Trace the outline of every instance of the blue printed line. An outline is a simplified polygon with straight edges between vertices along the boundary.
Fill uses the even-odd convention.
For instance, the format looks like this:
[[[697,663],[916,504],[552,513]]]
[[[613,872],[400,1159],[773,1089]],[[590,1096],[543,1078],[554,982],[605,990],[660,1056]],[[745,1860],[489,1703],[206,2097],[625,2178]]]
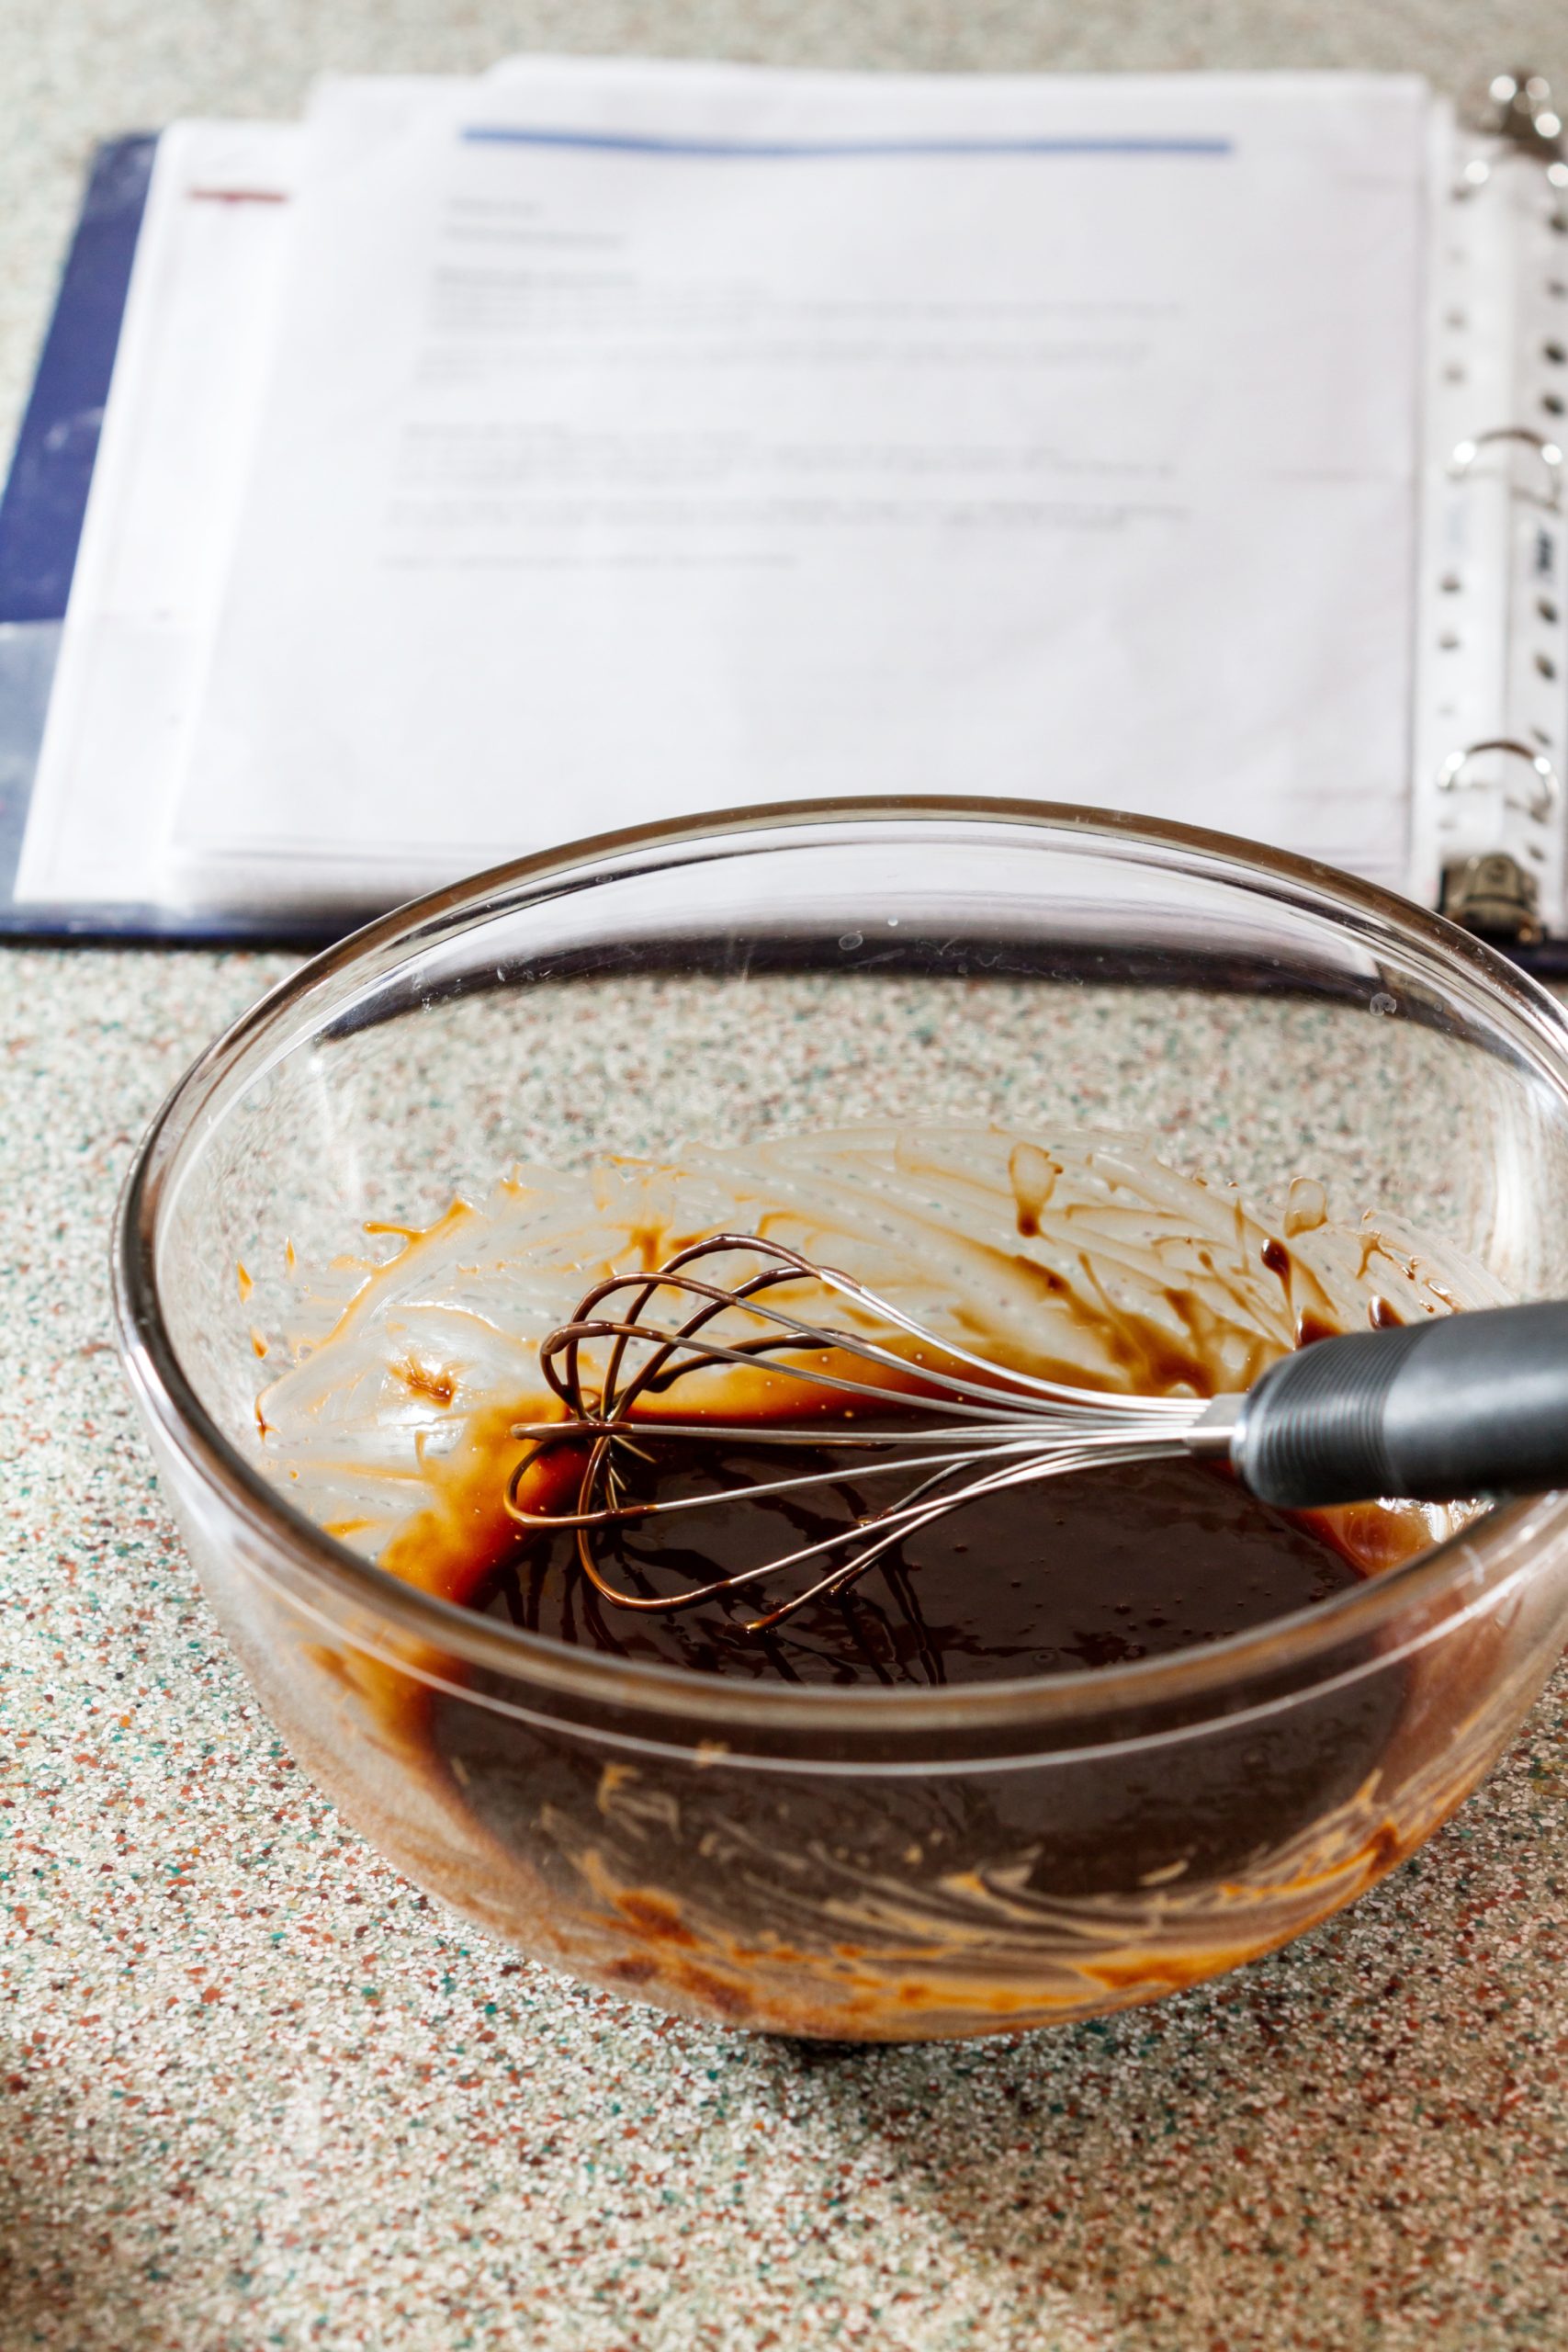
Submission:
[[[1234,153],[1234,142],[1224,138],[963,138],[769,141],[709,140],[513,126],[475,125],[460,131],[463,141],[719,160],[782,160],[828,158],[1123,155],[1167,156],[1226,156]]]

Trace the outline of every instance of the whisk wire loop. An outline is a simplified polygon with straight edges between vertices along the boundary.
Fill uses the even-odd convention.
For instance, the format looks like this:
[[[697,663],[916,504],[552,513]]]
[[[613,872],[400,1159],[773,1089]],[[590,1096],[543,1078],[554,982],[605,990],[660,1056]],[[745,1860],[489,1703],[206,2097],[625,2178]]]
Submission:
[[[777,1327],[777,1335],[728,1352],[716,1341],[703,1340],[703,1351],[716,1360],[744,1362],[793,1346],[844,1351],[905,1377],[916,1370],[921,1385],[954,1399],[975,1398],[990,1416],[1003,1396],[1018,1410],[1066,1411],[1101,1427],[1109,1415],[1182,1419],[1190,1415],[1190,1401],[1077,1389],[1021,1370],[1005,1370],[949,1337],[940,1337],[855,1279],[762,1237],[722,1233],[689,1246],[648,1273],[612,1275],[587,1292],[571,1321],[549,1334],[539,1351],[545,1381],[574,1413],[584,1396],[579,1351],[583,1340],[615,1338],[604,1381],[605,1419],[630,1410],[642,1392],[659,1383],[671,1358],[681,1350],[693,1350],[705,1326],[728,1309],[742,1308]],[[874,1320],[915,1339],[938,1360],[927,1365],[859,1333],[807,1321],[775,1305],[758,1306],[759,1294],[795,1281],[807,1281],[855,1303]],[[773,1266],[732,1287],[706,1283],[683,1272],[690,1263],[740,1251],[772,1260]],[[642,1321],[649,1305],[661,1288],[685,1293],[704,1304],[673,1332]],[[619,1381],[627,1344],[636,1339],[662,1341],[623,1392]],[[632,1295],[622,1319],[603,1313],[605,1303],[621,1292]],[[985,1376],[976,1383],[946,1370],[941,1359],[964,1363]],[[563,1352],[570,1358],[564,1378],[556,1370],[556,1358]],[[806,1367],[791,1365],[792,1377],[811,1377]],[[818,1373],[823,1385],[840,1385]]]
[[[1089,1391],[997,1364],[928,1328],[851,1276],[761,1236],[724,1232],[689,1245],[652,1270],[607,1277],[586,1292],[573,1317],[547,1335],[539,1351],[542,1376],[564,1410],[556,1419],[516,1424],[513,1435],[527,1442],[505,1487],[505,1509],[525,1529],[574,1533],[581,1569],[602,1598],[626,1611],[671,1611],[736,1595],[815,1561],[834,1560],[825,1574],[747,1623],[753,1634],[772,1630],[811,1602],[841,1595],[882,1556],[928,1525],[993,1493],[1085,1470],[1185,1453],[1206,1409],[1203,1400],[1131,1396]],[[657,1448],[694,1440],[832,1451],[885,1449],[891,1458],[854,1464],[856,1484],[898,1472],[918,1481],[884,1507],[755,1566],[672,1592],[628,1592],[606,1577],[594,1539],[649,1519],[713,1508],[722,1494],[639,1495],[628,1492],[620,1472],[626,1457],[655,1463]],[[825,1397],[848,1398],[847,1418],[867,1405],[889,1426],[845,1428],[815,1417],[752,1422],[671,1419],[655,1407],[680,1381],[701,1370],[767,1367],[776,1358],[785,1377]],[[585,1447],[573,1510],[533,1509],[522,1496],[552,1454]],[[855,1311],[851,1328],[808,1319],[769,1295],[803,1283],[844,1299]],[[778,1498],[843,1484],[844,1469],[830,1467],[746,1485],[749,1498]],[[757,1269],[733,1283],[709,1279],[693,1269],[739,1254]],[[810,1354],[857,1361],[893,1378],[862,1380],[801,1358]],[[739,1313],[763,1326],[754,1336],[716,1335],[712,1326]],[[649,1319],[657,1301],[671,1295],[690,1311],[671,1321]],[[862,1320],[917,1344],[904,1351],[858,1327]],[[584,1353],[591,1349],[604,1365],[596,1388]]]

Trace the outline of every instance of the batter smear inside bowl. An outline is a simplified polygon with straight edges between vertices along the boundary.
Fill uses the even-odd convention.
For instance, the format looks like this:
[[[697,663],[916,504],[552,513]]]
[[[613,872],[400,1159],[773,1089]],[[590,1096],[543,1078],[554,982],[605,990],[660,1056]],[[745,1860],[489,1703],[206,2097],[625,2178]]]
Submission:
[[[1301,1610],[1425,1548],[1456,1523],[1452,1511],[1382,1498],[1335,1512],[1284,1514],[1251,1498],[1223,1469],[1176,1460],[1085,1473],[991,1495],[913,1533],[846,1589],[759,1634],[755,1595],[729,1594],[667,1612],[620,1609],[584,1577],[575,1533],[522,1529],[504,1506],[508,1484],[529,1448],[515,1430],[563,1409],[540,1378],[539,1344],[609,1274],[646,1272],[709,1234],[752,1233],[849,1273],[933,1332],[1007,1370],[1118,1394],[1201,1397],[1245,1388],[1280,1353],[1334,1331],[1407,1321],[1496,1300],[1489,1279],[1377,1216],[1337,1222],[1318,1185],[1300,1179],[1275,1216],[1250,1209],[1231,1188],[1173,1171],[1139,1138],[1086,1134],[1040,1139],[990,1129],[857,1128],[733,1150],[693,1148],[676,1167],[613,1159],[579,1177],[517,1170],[479,1206],[458,1202],[428,1231],[399,1235],[389,1263],[350,1265],[303,1306],[292,1368],[265,1386],[256,1408],[263,1463],[328,1530],[408,1581],[553,1639],[696,1672],[791,1682],[938,1685],[1080,1671],[1222,1639]],[[645,1407],[651,1438],[660,1418],[754,1425],[759,1434],[630,1449],[617,1470],[629,1498],[712,1494],[710,1508],[626,1523],[614,1536],[615,1579],[629,1593],[667,1598],[826,1538],[869,1517],[885,1498],[874,1422],[863,1447],[791,1454],[789,1469],[840,1474],[806,1493],[756,1495],[780,1470],[766,1422],[818,1411],[840,1437],[853,1412],[829,1392],[807,1389],[778,1358],[754,1367],[714,1367]],[[581,1450],[561,1447],[533,1463],[519,1491],[534,1511],[571,1509]],[[790,1305],[826,1321],[843,1310],[801,1285]]]
[[[634,1612],[596,1589],[570,1530],[519,1527],[507,1491],[547,1521],[578,1500],[583,1449],[519,1434],[564,1410],[541,1371],[541,1351],[597,1283],[647,1272],[714,1234],[753,1236],[851,1276],[953,1351],[1096,1393],[1193,1398],[1245,1390],[1277,1358],[1320,1337],[1503,1302],[1486,1273],[1378,1214],[1339,1217],[1310,1178],[1266,1210],[1223,1182],[1171,1170],[1136,1136],[870,1125],[568,1172],[521,1167],[420,1230],[372,1230],[364,1256],[296,1271],[286,1329],[259,1333],[255,1449],[265,1476],[339,1543],[486,1627],[484,1641],[444,1646],[435,1634],[336,1640],[309,1613],[227,1620],[253,1674],[324,1779],[344,1751],[357,1758],[356,1817],[375,1839],[468,1914],[568,1969],[673,2007],[790,2032],[880,2039],[1045,2021],[1149,1997],[1272,1947],[1370,1885],[1452,1809],[1493,1733],[1497,1634],[1485,1623],[1427,1650],[1356,1614],[1359,1596],[1474,1515],[1388,1498],[1315,1515],[1270,1510],[1217,1467],[1168,1459],[994,1494],[914,1532],[847,1588],[760,1632],[753,1593]],[[842,1406],[774,1359],[702,1371],[649,1405],[616,1474],[630,1498],[708,1489],[718,1500],[686,1516],[628,1520],[594,1554],[603,1584],[662,1600],[853,1521],[882,1502],[874,1416],[807,1497],[755,1494],[778,1467],[766,1424],[815,1408],[842,1436]],[[513,1658],[536,1658],[556,1692],[543,1708],[521,1689]],[[674,1414],[731,1433],[673,1444],[656,1425]],[[1335,1622],[1322,1657],[1277,1629]],[[910,1349],[902,1371],[916,1407],[932,1369]],[[827,1322],[805,1282],[791,1302]]]

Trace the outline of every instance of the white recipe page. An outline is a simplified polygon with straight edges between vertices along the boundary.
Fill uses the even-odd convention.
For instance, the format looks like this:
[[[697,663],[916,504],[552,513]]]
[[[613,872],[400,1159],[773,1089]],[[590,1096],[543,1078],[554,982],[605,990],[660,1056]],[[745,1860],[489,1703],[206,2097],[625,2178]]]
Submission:
[[[125,902],[156,905],[165,898],[164,843],[205,671],[270,359],[299,130],[296,125],[175,123],[160,139],[118,343],[17,878],[17,898],[36,903]]]
[[[1396,881],[1403,874],[1427,95],[1416,80],[1333,76],[949,79],[524,62],[390,107],[354,82],[324,85],[312,117],[275,366],[171,846],[194,892],[223,898],[375,904],[527,847],[660,816],[784,796],[957,791],[1094,801],[1254,833]]]

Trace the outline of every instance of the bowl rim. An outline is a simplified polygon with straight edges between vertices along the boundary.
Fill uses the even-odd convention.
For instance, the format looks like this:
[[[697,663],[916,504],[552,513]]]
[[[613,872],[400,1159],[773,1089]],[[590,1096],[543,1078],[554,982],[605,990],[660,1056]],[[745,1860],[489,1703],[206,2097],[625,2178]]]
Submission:
[[[1481,1546],[1509,1582],[1520,1573],[1516,1544],[1568,1525],[1568,1493],[1508,1502],[1413,1560],[1313,1606],[1212,1644],[1111,1667],[938,1688],[749,1683],[571,1646],[423,1592],[348,1548],[288,1501],[223,1434],[186,1376],[162,1314],[156,1272],[158,1219],[171,1177],[219,1118],[227,1080],[253,1085],[262,1070],[245,1066],[257,1047],[288,1029],[269,1067],[316,1032],[333,990],[351,978],[382,978],[436,940],[542,897],[682,858],[705,841],[721,855],[807,827],[1022,826],[1092,853],[1143,852],[1343,922],[1348,931],[1402,946],[1478,991],[1568,1109],[1568,1014],[1535,980],[1483,941],[1414,901],[1322,863],[1228,833],[1087,805],[975,796],[883,795],[773,802],[698,813],[583,838],[504,862],[402,904],[310,957],[233,1021],[189,1066],[155,1114],[127,1174],[112,1231],[110,1268],[118,1351],[146,1422],[271,1560],[248,1553],[247,1566],[273,1575],[285,1564],[308,1587],[375,1620],[400,1664],[424,1646],[538,1692],[688,1724],[746,1722],[784,1731],[1042,1731],[1213,1700],[1220,1713],[1240,1687],[1343,1663],[1348,1645],[1373,1639],[1399,1614],[1491,1585]],[[375,1646],[343,1628],[352,1646]]]

